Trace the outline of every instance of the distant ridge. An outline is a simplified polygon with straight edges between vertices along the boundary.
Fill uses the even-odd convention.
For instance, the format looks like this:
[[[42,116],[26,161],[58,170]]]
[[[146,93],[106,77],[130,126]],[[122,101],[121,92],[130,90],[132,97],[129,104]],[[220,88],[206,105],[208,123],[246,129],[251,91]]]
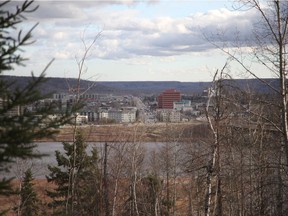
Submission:
[[[81,80],[81,88],[83,91],[89,89],[88,92],[92,92],[102,94],[112,94],[119,95],[128,94],[137,95],[158,94],[166,89],[175,89],[179,90],[182,94],[199,95],[206,89],[211,86],[211,82],[189,82],[167,81],[125,81],[113,82],[109,81],[105,82],[101,81],[99,82],[97,81]],[[67,92],[72,89],[76,87],[77,82],[77,78],[57,78],[47,77],[47,82],[42,85],[40,90],[44,93],[58,93]],[[238,79],[236,80],[227,80],[227,84],[233,85],[243,89],[249,89],[253,91],[265,93],[271,92],[271,88],[266,85],[260,81],[255,79]],[[31,77],[17,76],[2,76],[0,77],[10,82],[16,82],[18,86],[23,87],[31,80]],[[268,83],[275,88],[278,88],[278,79],[264,79],[264,81]]]

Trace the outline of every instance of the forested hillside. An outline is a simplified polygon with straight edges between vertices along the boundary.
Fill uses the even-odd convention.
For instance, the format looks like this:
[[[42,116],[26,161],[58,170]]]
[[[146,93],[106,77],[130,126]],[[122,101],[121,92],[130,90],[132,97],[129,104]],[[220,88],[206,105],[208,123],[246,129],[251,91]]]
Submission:
[[[211,87],[211,82],[194,82],[160,81],[147,81],[107,82],[103,82],[85,80],[81,80],[81,89],[88,89],[92,92],[112,94],[132,94],[137,95],[154,94],[158,94],[167,89],[176,89],[185,94],[198,95],[202,93],[210,87]],[[276,79],[263,79],[264,83],[257,79],[236,79],[234,80],[226,80],[227,83],[243,90],[248,89],[256,92],[263,93],[267,93],[271,92],[271,88],[270,88],[265,84],[268,83],[276,88],[280,85]],[[56,78],[48,77],[46,82],[42,84],[40,89],[42,93],[59,92],[66,92],[72,88],[76,88],[77,82],[77,78]],[[3,76],[3,79],[10,81],[14,81],[20,85],[18,86],[24,87],[31,79],[31,77],[15,76]]]

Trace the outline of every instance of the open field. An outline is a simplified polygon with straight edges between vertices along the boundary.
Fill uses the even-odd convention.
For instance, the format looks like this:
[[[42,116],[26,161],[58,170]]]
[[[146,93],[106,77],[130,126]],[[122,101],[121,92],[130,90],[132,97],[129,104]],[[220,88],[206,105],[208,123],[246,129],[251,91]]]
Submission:
[[[142,124],[120,125],[93,125],[77,126],[82,130],[86,137],[86,141],[93,142],[105,142],[126,141],[131,142],[136,139],[147,142],[158,142],[165,141],[166,134],[172,131],[176,133],[181,133],[181,138],[185,139],[189,139],[191,135],[191,131],[193,127],[197,125],[204,124],[202,121],[195,121],[187,123],[174,123],[165,124],[167,123],[149,124]],[[51,139],[37,140],[38,141],[60,141],[58,142],[67,141],[72,141],[74,126],[67,126],[60,129],[60,132]]]

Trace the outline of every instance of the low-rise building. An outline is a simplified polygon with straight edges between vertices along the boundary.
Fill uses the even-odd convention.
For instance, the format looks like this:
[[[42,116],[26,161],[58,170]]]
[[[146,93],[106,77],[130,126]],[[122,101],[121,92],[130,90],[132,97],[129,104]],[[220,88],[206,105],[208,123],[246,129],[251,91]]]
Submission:
[[[114,120],[116,121],[114,122],[121,123],[122,117],[122,110],[114,109],[112,109],[108,111],[108,118]]]
[[[108,119],[109,115],[108,110],[104,109],[106,110],[101,109],[98,113],[98,119],[101,119],[99,120],[104,119]]]
[[[76,124],[80,125],[83,124],[87,124],[88,122],[88,116],[77,114],[76,115]]]
[[[136,116],[137,108],[134,108],[130,109],[124,109],[122,113],[122,117],[121,121],[124,123],[131,123],[136,121]]]
[[[7,110],[6,115],[11,116],[18,116],[23,112],[23,108],[22,107],[17,105],[18,106],[15,106]],[[1,97],[0,99],[0,108],[3,109],[4,107],[8,107],[7,106],[8,101],[4,99],[4,101]]]
[[[189,100],[183,100],[179,102],[173,102],[173,109],[176,110],[184,112],[188,111],[192,111],[193,109],[191,105],[191,101]]]
[[[116,109],[112,109],[108,111],[108,118],[111,119],[115,120],[118,123],[132,123],[136,121],[136,114],[137,108],[133,107],[134,108],[129,108],[125,107],[127,108]]]
[[[106,119],[114,120],[117,123],[132,123],[136,121],[136,114],[137,108],[135,107],[127,107],[123,108],[117,109],[110,108],[108,109],[101,109],[98,113],[99,120],[102,121]]]
[[[81,111],[80,114],[86,116],[87,116],[88,120],[88,122],[93,122],[97,120],[98,118],[98,113],[90,110],[83,110],[85,111]]]
[[[174,123],[182,121],[181,120],[181,116],[180,111],[175,110],[171,109],[158,109],[157,112],[157,116],[159,121],[162,122],[174,122]]]

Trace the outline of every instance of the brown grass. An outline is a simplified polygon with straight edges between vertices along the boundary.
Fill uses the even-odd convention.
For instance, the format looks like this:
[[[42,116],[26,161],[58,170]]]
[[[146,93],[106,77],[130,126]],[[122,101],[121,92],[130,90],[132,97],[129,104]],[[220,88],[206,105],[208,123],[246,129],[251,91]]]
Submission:
[[[194,122],[184,123],[172,123],[167,124],[163,123],[153,124],[149,125],[145,124],[119,125],[120,124],[110,125],[95,125],[79,126],[79,128],[85,133],[87,138],[86,141],[97,142],[129,141],[128,142],[140,137],[142,142],[158,142],[165,141],[167,130],[174,131],[178,133],[181,131],[188,131],[196,125],[204,124],[203,122],[199,122],[195,120]],[[72,141],[73,133],[73,127],[64,127],[59,130],[59,134],[55,135],[53,139],[48,139],[36,140],[39,141],[60,141],[58,142],[67,141]],[[185,132],[182,138],[185,139],[189,138],[189,132],[187,137],[185,136]]]
[[[47,208],[45,204],[51,201],[51,199],[45,194],[46,189],[51,189],[56,186],[52,185],[54,184],[48,183],[46,179],[34,179],[33,182],[34,186],[33,187],[36,193],[38,198],[41,202],[41,208]],[[13,208],[17,207],[18,204],[21,198],[17,195],[11,195],[9,196],[0,196],[0,212],[4,210],[8,210],[7,214],[4,215],[11,216],[17,215]],[[13,180],[12,183],[13,189],[19,189],[20,185],[19,186],[20,181],[18,180]]]

